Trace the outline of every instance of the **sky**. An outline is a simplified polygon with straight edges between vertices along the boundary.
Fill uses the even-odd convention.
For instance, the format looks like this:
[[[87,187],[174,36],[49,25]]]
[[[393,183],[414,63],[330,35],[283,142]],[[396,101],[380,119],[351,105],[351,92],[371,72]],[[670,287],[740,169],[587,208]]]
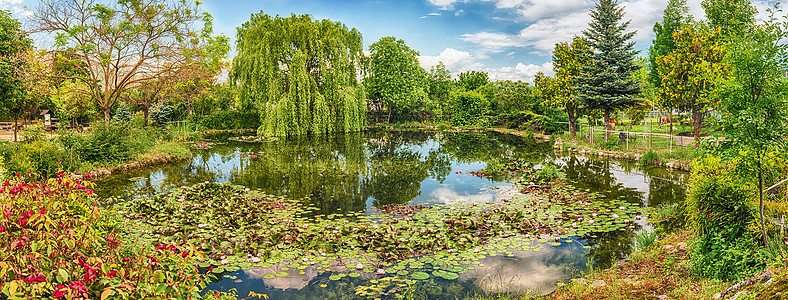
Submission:
[[[405,41],[408,46],[420,53],[419,61],[426,70],[442,61],[454,76],[465,71],[485,71],[491,80],[520,80],[531,83],[537,71],[552,75],[551,53],[556,42],[570,41],[574,35],[580,35],[591,20],[589,13],[597,1],[589,0],[203,0],[202,8],[215,17],[215,31],[229,37],[234,44],[237,28],[255,13],[284,16],[308,14],[317,19],[327,19],[340,22],[361,32],[366,49],[382,37],[391,36]],[[636,49],[645,57],[654,35],[652,30],[654,23],[661,20],[667,0],[618,0],[625,12],[624,20],[631,20],[628,31],[635,31]],[[32,16],[38,1],[28,0],[0,0],[0,9],[12,10],[13,16],[23,21]],[[701,20],[704,15],[700,0],[687,0],[691,14]],[[752,3],[759,9],[759,19],[765,17],[766,9],[774,4],[775,0],[756,0]]]

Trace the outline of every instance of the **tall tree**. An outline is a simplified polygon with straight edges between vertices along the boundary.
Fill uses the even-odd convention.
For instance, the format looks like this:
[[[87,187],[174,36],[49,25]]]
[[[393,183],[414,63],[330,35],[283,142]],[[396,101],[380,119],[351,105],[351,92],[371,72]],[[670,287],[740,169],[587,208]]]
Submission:
[[[788,18],[778,21],[772,16],[769,20],[744,32],[734,33],[728,45],[730,53],[723,61],[730,67],[731,76],[724,77],[713,95],[720,104],[722,132],[726,137],[721,143],[721,149],[745,165],[741,170],[745,172],[745,178],[757,177],[760,220],[764,246],[769,247],[764,210],[764,183],[769,153],[784,153],[788,131],[788,80],[785,76],[785,72],[788,68],[788,46],[784,43],[788,35]]]
[[[748,31],[755,23],[755,17],[757,13],[757,9],[752,5],[750,0],[703,0],[701,4],[705,11],[706,17],[713,30],[719,28],[722,34],[725,38]]]
[[[52,34],[55,38],[55,54],[59,65],[68,66],[74,70],[74,74],[58,73],[54,75],[83,82],[85,89],[79,91],[92,99],[102,108],[105,119],[109,120],[112,108],[126,90],[153,79],[176,68],[186,60],[183,54],[186,48],[196,46],[190,42],[200,34],[194,25],[204,18],[198,9],[199,1],[135,0],[119,0],[115,3],[104,3],[93,0],[41,0],[33,24],[34,31]]]
[[[674,39],[676,47],[670,55],[664,56],[658,62],[658,70],[662,79],[662,86],[659,91],[660,98],[665,106],[678,108],[684,111],[691,111],[694,125],[694,137],[699,141],[702,126],[707,107],[711,104],[709,94],[713,89],[715,81],[725,72],[724,67],[721,63],[726,54],[723,38],[720,29],[712,30],[707,28],[702,24],[697,23],[685,27],[674,35]]]
[[[25,70],[29,67],[27,64],[27,51],[32,49],[32,42],[21,28],[20,22],[12,17],[10,11],[0,10],[0,106],[5,114],[14,120],[14,140],[17,141],[18,121],[29,109],[32,98],[26,94],[25,83]]]
[[[582,103],[579,99],[579,95],[577,87],[579,77],[583,76],[583,69],[589,65],[590,61],[588,54],[592,52],[590,47],[583,38],[575,36],[570,44],[566,42],[556,43],[553,53],[553,68],[555,72],[554,90],[549,102],[550,105],[563,108],[569,118],[569,130],[571,135],[575,136],[577,126],[576,122],[580,115],[580,108]]]
[[[260,12],[239,27],[237,37],[237,49],[238,55],[234,58],[231,77],[238,85],[241,98],[247,98],[259,109],[262,124],[257,133],[272,136],[286,136],[359,131],[363,125],[366,112],[365,92],[363,86],[357,83],[356,79],[363,54],[362,35],[355,29],[349,29],[341,23],[328,20],[314,20],[308,15],[292,15],[286,18],[278,16],[273,17]]]
[[[458,79],[458,86],[468,91],[475,91],[489,82],[488,75],[486,72],[476,71],[467,71],[459,74]]]
[[[408,108],[414,108],[425,101],[424,96],[426,92],[423,87],[426,82],[427,72],[420,66],[418,60],[419,53],[407,46],[404,41],[389,36],[382,38],[371,45],[369,49],[371,53],[367,80],[369,93],[375,99],[385,104],[388,108],[387,122],[391,122],[391,115],[394,110],[402,110]]]
[[[604,111],[605,129],[609,130],[611,112],[637,104],[637,96],[640,92],[640,86],[631,75],[640,68],[634,61],[635,56],[638,52],[634,50],[634,41],[630,41],[635,32],[624,33],[630,22],[628,21],[620,23],[624,15],[623,8],[618,6],[615,0],[601,0],[590,13],[592,20],[589,24],[589,28],[583,32],[593,50],[588,50],[591,60],[590,64],[582,68],[583,73],[578,78],[578,98],[590,109],[600,109]]]
[[[689,9],[685,0],[669,0],[666,8],[664,9],[662,21],[655,24],[653,28],[655,35],[652,45],[649,49],[648,66],[648,76],[647,78],[649,85],[658,89],[662,87],[662,77],[657,69],[658,65],[657,61],[662,59],[665,56],[671,54],[676,47],[673,38],[673,34],[679,31],[681,27],[692,22],[692,17],[689,13]],[[663,108],[667,108],[671,111],[677,107],[663,106],[661,101],[658,101]],[[671,126],[670,130],[672,135],[672,116],[671,117]]]
[[[442,62],[439,62],[439,64],[430,68],[427,77],[427,82],[429,89],[428,94],[436,109],[436,113],[438,117],[443,117],[447,112],[448,104],[453,86],[454,83],[451,79],[451,75]]]

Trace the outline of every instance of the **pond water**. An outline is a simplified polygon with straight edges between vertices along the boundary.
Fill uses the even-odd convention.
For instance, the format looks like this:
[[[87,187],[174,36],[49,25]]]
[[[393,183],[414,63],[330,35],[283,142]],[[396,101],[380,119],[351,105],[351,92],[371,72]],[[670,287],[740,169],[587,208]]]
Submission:
[[[619,199],[640,207],[650,207],[682,200],[688,174],[659,168],[643,167],[631,162],[599,159],[554,152],[548,143],[534,143],[515,136],[489,132],[376,131],[330,136],[253,143],[232,141],[225,135],[212,136],[206,149],[195,149],[193,159],[175,164],[136,171],[103,179],[96,192],[101,196],[122,198],[143,197],[202,182],[227,182],[307,202],[318,209],[312,213],[362,212],[368,215],[379,213],[374,207],[391,204],[451,205],[460,202],[493,202],[509,198],[516,189],[504,179],[491,179],[474,176],[469,173],[484,168],[491,159],[517,159],[539,164],[554,164],[565,174],[567,182],[579,189],[599,193],[610,199]],[[518,292],[546,293],[553,290],[557,282],[578,276],[591,264],[604,268],[632,253],[632,237],[640,230],[649,230],[647,223],[638,220],[635,228],[572,238],[578,242],[552,246],[542,243],[533,244],[542,251],[518,251],[485,257],[479,266],[454,280],[432,279],[418,287],[419,298],[453,299],[476,293]],[[210,289],[225,291],[236,289],[239,296],[245,297],[251,292],[266,294],[273,299],[309,299],[321,297],[329,299],[366,299],[364,291],[383,290],[371,296],[386,298],[386,293],[397,284],[368,276],[329,280],[331,273],[308,268],[304,270],[291,269],[288,277],[264,278],[265,270],[253,268],[228,274],[210,285]]]

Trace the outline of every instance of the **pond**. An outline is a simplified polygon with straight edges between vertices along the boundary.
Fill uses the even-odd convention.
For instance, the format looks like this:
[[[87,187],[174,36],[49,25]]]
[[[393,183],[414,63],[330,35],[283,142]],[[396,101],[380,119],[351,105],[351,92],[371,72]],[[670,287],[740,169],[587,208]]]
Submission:
[[[660,168],[642,167],[632,162],[591,158],[564,153],[556,153],[548,143],[535,143],[516,136],[489,132],[371,131],[360,133],[284,140],[273,139],[255,143],[232,140],[226,135],[213,136],[205,143],[197,145],[193,159],[175,164],[136,171],[103,179],[98,185],[97,193],[102,196],[120,198],[145,197],[204,182],[225,182],[240,185],[272,195],[281,195],[300,200],[315,209],[308,213],[314,216],[342,213],[360,213],[367,216],[380,215],[379,207],[400,204],[451,207],[465,203],[493,203],[510,199],[518,192],[506,178],[488,178],[475,176],[473,172],[483,169],[490,160],[518,160],[540,165],[556,165],[566,176],[566,181],[576,188],[643,208],[682,200],[688,174]],[[457,279],[450,280],[434,276],[415,287],[396,278],[366,274],[336,278],[335,273],[309,265],[291,269],[275,265],[269,267],[287,271],[287,276],[270,278],[268,269],[255,267],[245,271],[227,272],[208,288],[221,291],[236,290],[239,296],[246,297],[250,292],[266,294],[273,299],[308,299],[322,297],[329,299],[392,298],[398,291],[417,290],[418,297],[436,299],[459,298],[476,293],[518,293],[526,291],[541,294],[553,291],[557,282],[578,276],[590,265],[606,267],[631,253],[633,236],[640,230],[649,230],[647,223],[640,220],[625,229],[568,238],[558,246],[535,242],[524,249],[512,249],[482,257],[473,267],[466,267]]]

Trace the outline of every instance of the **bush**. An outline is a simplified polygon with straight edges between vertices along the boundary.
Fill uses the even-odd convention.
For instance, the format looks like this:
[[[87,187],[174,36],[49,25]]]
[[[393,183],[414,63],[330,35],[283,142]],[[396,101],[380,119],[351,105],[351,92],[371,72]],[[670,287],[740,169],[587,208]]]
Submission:
[[[649,150],[641,156],[639,160],[640,164],[645,165],[659,165],[661,160],[660,156],[658,153],[651,151],[653,150]]]
[[[455,126],[474,126],[485,127],[488,123],[487,114],[489,110],[489,103],[481,93],[474,91],[463,91],[461,92],[453,93],[451,96],[451,123]]]
[[[536,131],[542,132],[546,134],[550,134],[563,131],[563,126],[561,126],[552,118],[545,115],[540,115],[530,111],[520,111],[512,113],[503,113],[498,116],[492,124],[506,128],[513,129]]]
[[[747,228],[756,222],[753,211],[748,204],[754,194],[750,186],[741,183],[719,157],[706,156],[696,161],[686,201],[686,210],[688,217],[688,223],[698,233],[698,238],[694,241],[692,261],[694,270],[698,275],[725,280],[735,280],[745,278],[761,270],[765,265],[758,254],[758,244],[753,234]]]
[[[530,177],[530,180],[537,183],[546,183],[551,181],[555,179],[564,178],[565,174],[557,170],[557,167],[553,165],[547,165],[532,173]]]
[[[114,222],[105,211],[96,205],[97,199],[93,193],[92,183],[76,181],[63,177],[50,179],[46,183],[26,182],[20,175],[5,183],[0,193],[0,205],[3,209],[0,219],[0,248],[4,249],[0,254],[0,289],[6,298],[45,299],[104,299],[108,297],[115,299],[201,299],[199,285],[205,284],[207,278],[198,272],[193,259],[201,254],[188,245],[169,244],[147,249],[131,242],[124,242],[121,235],[115,232]]]
[[[20,148],[20,155],[28,159],[30,163],[30,170],[19,170],[36,174],[44,178],[54,177],[58,171],[62,171],[61,160],[62,162],[62,155],[57,146],[49,142],[43,141],[38,141],[25,144]]]
[[[128,123],[112,122],[96,122],[84,139],[75,139],[79,143],[73,145],[80,157],[86,161],[96,163],[107,163],[127,162],[131,157],[131,148],[127,140],[129,133]]]
[[[259,114],[251,112],[229,111],[217,111],[205,116],[200,116],[196,115],[188,117],[191,121],[199,125],[205,129],[213,130],[251,129],[259,127],[260,123],[260,118]]]

